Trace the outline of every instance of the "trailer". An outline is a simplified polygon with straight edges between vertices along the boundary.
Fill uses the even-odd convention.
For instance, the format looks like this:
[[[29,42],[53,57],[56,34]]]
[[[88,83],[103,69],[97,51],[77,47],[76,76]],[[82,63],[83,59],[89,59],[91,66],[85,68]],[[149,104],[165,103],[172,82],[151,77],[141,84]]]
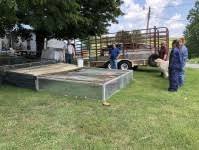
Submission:
[[[86,60],[87,60],[91,67],[99,67],[110,68],[109,55],[109,51],[112,45],[112,44],[116,44],[120,48],[121,52],[120,56],[118,60],[118,69],[127,70],[131,68],[136,68],[139,66],[144,66],[148,65],[152,66],[156,66],[155,59],[159,58],[159,52],[161,47],[161,43],[165,40],[167,50],[169,50],[169,32],[168,28],[164,27],[153,27],[155,28],[144,29],[129,31],[122,31],[115,33],[111,33],[104,35],[92,37],[82,40],[75,40],[76,51],[76,55],[81,57]]]

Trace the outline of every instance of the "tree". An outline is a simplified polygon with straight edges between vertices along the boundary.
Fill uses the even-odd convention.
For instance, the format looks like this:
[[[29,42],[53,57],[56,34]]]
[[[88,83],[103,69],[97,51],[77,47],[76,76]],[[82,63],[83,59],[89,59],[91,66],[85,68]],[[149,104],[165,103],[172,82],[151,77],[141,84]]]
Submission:
[[[119,43],[133,43],[135,44],[144,43],[144,39],[143,35],[142,35],[140,30],[134,30],[130,32],[128,31],[120,31],[116,33],[116,41]]]
[[[0,37],[6,36],[5,35],[6,31],[7,31],[11,30],[14,26],[17,20],[16,14],[15,10],[16,12],[16,4],[15,0],[0,0]]]
[[[123,31],[119,31],[118,33],[117,31],[115,38],[116,36],[116,42],[119,43],[131,43],[132,41],[132,37],[130,33],[130,32]]]
[[[141,30],[134,30],[131,32],[132,42],[138,44],[144,43],[145,39],[142,33],[141,34]]]
[[[18,8],[16,12],[18,20],[18,23],[23,23],[31,25],[34,29],[36,34],[37,49],[40,55],[43,48],[44,39],[45,37],[49,38],[53,37],[56,38],[77,38],[87,37],[91,35],[98,35],[107,32],[107,26],[112,22],[117,22],[116,19],[119,15],[122,15],[122,13],[119,6],[122,4],[122,0],[97,0],[93,1],[87,0],[31,0],[33,1],[25,0],[16,0],[17,6]]]
[[[59,38],[57,39],[66,38],[79,38],[102,34],[107,31],[107,26],[109,26],[111,22],[117,23],[116,17],[123,14],[120,8],[121,3],[122,5],[122,0],[92,0],[94,1],[86,0],[0,0],[0,32],[4,34],[6,30],[10,30],[17,24],[27,24],[33,27],[34,31],[36,34],[37,49],[40,55],[43,48],[44,38]]]
[[[185,33],[186,43],[189,49],[189,57],[198,57],[199,55],[199,1],[196,1],[194,8],[191,9],[187,18],[189,21],[190,22],[186,27]]]

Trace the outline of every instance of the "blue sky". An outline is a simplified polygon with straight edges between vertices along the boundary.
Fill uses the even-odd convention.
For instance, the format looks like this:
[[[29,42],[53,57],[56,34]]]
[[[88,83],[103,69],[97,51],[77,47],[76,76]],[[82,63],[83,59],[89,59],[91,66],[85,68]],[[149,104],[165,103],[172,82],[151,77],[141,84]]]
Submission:
[[[109,28],[109,32],[116,32],[122,30],[126,30],[141,29],[146,28],[147,13],[148,11],[149,5],[151,8],[151,12],[150,27],[157,26],[157,27],[162,26],[168,27],[170,32],[170,36],[173,37],[178,37],[182,36],[188,21],[186,20],[189,10],[193,7],[196,0],[123,0],[125,4],[122,4],[121,8],[125,15],[123,16],[118,17],[119,24],[112,24]]]

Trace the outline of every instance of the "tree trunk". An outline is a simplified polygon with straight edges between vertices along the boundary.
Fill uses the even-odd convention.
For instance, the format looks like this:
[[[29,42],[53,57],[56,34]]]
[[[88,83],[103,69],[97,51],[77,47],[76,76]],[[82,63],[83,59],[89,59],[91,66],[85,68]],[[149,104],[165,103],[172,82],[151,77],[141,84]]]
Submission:
[[[44,48],[44,43],[45,35],[43,33],[37,32],[36,33],[36,39],[37,53],[37,57],[41,57],[42,51]]]

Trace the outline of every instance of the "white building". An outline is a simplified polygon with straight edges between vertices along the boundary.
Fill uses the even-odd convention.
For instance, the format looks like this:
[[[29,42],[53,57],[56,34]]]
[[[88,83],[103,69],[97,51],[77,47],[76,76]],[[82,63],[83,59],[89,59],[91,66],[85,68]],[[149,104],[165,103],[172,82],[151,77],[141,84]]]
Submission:
[[[16,50],[25,50],[36,51],[36,35],[34,33],[30,33],[31,35],[30,39],[26,40],[24,40],[20,37],[13,37],[15,36],[11,33],[8,33],[4,38],[0,38],[0,51],[7,49],[12,48]],[[30,30],[30,31],[34,29],[28,25],[22,24],[20,25],[25,29]],[[18,30],[18,26],[16,25],[11,32],[17,30]]]
[[[23,50],[32,51],[36,51],[36,35],[33,33],[31,33],[31,38],[27,40],[24,40],[20,37],[15,37],[15,40],[11,40],[13,41],[12,44],[12,48],[16,50]]]

